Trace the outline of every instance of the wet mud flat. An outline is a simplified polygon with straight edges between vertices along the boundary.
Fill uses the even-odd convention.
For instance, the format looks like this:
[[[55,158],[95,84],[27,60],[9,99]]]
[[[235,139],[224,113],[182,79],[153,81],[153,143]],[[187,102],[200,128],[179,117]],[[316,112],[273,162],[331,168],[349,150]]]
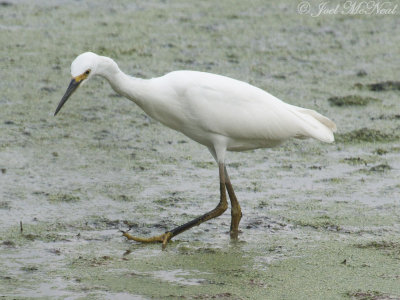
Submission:
[[[0,89],[0,295],[2,299],[393,299],[400,298],[400,214],[399,71],[395,59],[400,57],[398,16],[340,15],[314,17],[297,14],[297,3],[286,1],[268,5],[264,2],[188,1],[107,2],[25,1],[0,2],[0,58],[1,74]],[[230,212],[176,237],[163,252],[160,245],[142,245],[126,241],[118,230],[131,228],[133,234],[149,236],[181,224],[214,207],[218,201],[218,170],[208,150],[149,118],[132,103],[116,95],[104,80],[97,79],[80,88],[56,119],[52,114],[69,81],[69,65],[76,55],[89,50],[114,58],[125,72],[140,77],[151,78],[176,69],[192,69],[222,74],[249,82],[268,91],[286,102],[317,110],[333,119],[339,127],[335,144],[328,145],[309,140],[288,142],[280,148],[228,154],[228,169],[244,213],[239,242],[229,241]]]

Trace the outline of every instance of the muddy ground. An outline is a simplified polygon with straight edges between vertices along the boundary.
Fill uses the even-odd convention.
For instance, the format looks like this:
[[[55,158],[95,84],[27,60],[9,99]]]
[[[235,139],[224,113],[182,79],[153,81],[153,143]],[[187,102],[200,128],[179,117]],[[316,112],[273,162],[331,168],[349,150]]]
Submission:
[[[8,1],[0,2],[0,292],[1,299],[396,299],[400,298],[400,160],[400,123],[399,86],[400,28],[399,15],[343,14],[312,16],[299,14],[296,1],[135,1]],[[115,94],[103,79],[94,79],[75,93],[55,119],[53,113],[70,80],[70,64],[77,55],[88,50],[114,58],[124,72],[138,77],[151,78],[176,69],[190,69],[218,73],[249,82],[268,91],[286,102],[317,110],[337,122],[336,144],[325,144],[310,140],[289,142],[278,148],[228,154],[228,169],[243,210],[240,241],[229,241],[230,213],[176,237],[164,252],[159,245],[143,245],[124,240],[119,231],[130,227],[132,233],[145,236],[161,233],[214,207],[218,201],[218,171],[212,157],[204,147],[150,119],[133,103]],[[319,1],[310,3],[316,9]]]

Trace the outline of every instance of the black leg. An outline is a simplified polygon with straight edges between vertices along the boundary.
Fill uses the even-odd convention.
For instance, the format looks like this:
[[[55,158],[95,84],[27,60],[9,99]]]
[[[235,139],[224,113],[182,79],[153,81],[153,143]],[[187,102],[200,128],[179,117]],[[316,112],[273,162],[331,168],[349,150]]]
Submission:
[[[238,201],[231,183],[228,175],[226,167],[224,167],[225,178],[226,188],[228,192],[231,204],[231,222],[230,233],[231,239],[237,239],[238,237],[238,229],[239,225],[242,215],[241,208]]]
[[[220,201],[216,207],[212,210],[196,218],[195,219],[175,228],[161,235],[148,238],[135,237],[126,232],[122,234],[127,238],[139,242],[147,243],[154,242],[162,242],[164,250],[169,240],[181,233],[195,226],[197,226],[209,220],[217,217],[224,213],[228,207],[226,195],[226,188],[231,197],[230,189],[234,191],[226,185],[226,174],[225,167],[223,163],[219,163],[220,192]],[[239,208],[240,211],[240,205]]]

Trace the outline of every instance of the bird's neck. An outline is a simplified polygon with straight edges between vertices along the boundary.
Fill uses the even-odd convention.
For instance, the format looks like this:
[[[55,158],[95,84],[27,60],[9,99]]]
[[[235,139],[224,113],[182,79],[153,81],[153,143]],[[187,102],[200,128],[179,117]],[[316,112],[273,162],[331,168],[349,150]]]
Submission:
[[[141,107],[148,97],[150,91],[149,86],[149,80],[132,77],[126,74],[120,70],[117,64],[111,58],[105,57],[101,57],[101,61],[98,66],[97,74],[107,79],[113,89],[119,94],[135,102]]]
[[[176,99],[176,95],[173,89],[159,81],[160,78],[146,79],[135,78],[127,75],[120,70],[115,62],[109,58],[105,58],[97,70],[97,74],[106,78],[114,90],[119,94],[133,101],[148,115],[152,118],[157,120],[169,127],[178,130],[181,128],[181,124],[176,114],[179,113],[179,108],[177,111],[177,105],[172,102]]]

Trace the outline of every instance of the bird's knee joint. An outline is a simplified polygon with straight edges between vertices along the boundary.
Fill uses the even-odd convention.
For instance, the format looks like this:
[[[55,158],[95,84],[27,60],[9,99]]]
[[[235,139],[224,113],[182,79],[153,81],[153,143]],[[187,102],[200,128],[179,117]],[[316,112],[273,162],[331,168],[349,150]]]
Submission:
[[[231,216],[236,218],[240,218],[242,217],[242,213],[240,209],[238,210],[232,209],[231,214]]]

